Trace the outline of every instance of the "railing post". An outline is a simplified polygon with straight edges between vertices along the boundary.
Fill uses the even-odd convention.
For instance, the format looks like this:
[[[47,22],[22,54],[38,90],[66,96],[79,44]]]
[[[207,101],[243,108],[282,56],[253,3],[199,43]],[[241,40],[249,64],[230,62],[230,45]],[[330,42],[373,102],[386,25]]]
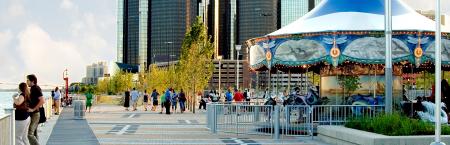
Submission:
[[[313,140],[314,134],[314,122],[313,124],[314,120],[313,122],[314,116],[314,110],[313,112],[314,106],[310,105],[312,106],[307,107],[308,111],[308,119],[309,117],[308,123],[310,124],[309,127],[309,133]]]
[[[274,110],[273,114],[274,113],[273,117],[274,121],[274,138],[275,140],[279,140],[280,138],[280,106],[276,105],[274,106]]]
[[[11,145],[15,145],[15,108],[8,108],[10,109],[5,109],[5,112],[9,114],[10,114],[10,143]]]
[[[212,129],[212,133],[216,134],[217,132],[217,105],[212,105],[213,114],[212,115],[212,121],[211,119],[212,123],[212,127],[211,125]]]
[[[254,110],[255,108],[254,113],[254,122],[259,122],[260,120],[260,109],[263,108],[259,106],[255,106]]]

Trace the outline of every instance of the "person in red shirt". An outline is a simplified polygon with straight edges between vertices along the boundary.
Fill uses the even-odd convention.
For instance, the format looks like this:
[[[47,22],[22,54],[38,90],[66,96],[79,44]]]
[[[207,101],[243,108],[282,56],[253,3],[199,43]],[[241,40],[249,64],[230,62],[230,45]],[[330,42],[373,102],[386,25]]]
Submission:
[[[244,96],[243,95],[240,91],[236,89],[235,91],[234,98],[235,102],[242,102],[244,100]]]

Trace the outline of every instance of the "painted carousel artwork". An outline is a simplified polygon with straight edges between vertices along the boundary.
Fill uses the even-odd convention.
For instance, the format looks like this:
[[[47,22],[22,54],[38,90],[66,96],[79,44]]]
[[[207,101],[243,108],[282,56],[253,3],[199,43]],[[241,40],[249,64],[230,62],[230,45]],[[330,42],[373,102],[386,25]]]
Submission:
[[[302,95],[294,93],[285,98],[286,104],[321,105],[384,105],[384,69],[385,59],[384,0],[323,0],[318,6],[304,16],[290,24],[266,36],[250,39],[246,43],[249,48],[250,56],[249,61],[253,71],[267,71],[271,72],[278,71],[293,73],[313,72],[320,75],[320,82],[318,86],[311,86],[307,93]],[[426,96],[412,96],[405,92],[406,84],[403,79],[405,74],[413,74],[421,72],[434,72],[434,64],[435,22],[413,10],[400,0],[392,0],[393,27],[392,38],[393,86],[393,94],[394,108],[404,111],[422,119],[432,121],[433,112],[429,109],[435,104]],[[444,71],[450,71],[450,30],[443,30],[442,37],[442,67]],[[444,103],[442,116],[447,118],[448,109],[444,107],[450,105],[450,96],[443,96]],[[291,86],[289,92],[295,92],[296,86]],[[405,107],[417,105],[421,107]],[[450,90],[444,87],[444,91]]]

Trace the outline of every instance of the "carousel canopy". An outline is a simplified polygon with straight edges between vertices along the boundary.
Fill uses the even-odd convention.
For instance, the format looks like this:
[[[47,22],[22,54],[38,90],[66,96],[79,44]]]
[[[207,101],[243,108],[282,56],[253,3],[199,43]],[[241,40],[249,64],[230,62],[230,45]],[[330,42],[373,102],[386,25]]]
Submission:
[[[280,29],[263,37],[256,38],[248,40],[247,44],[250,48],[250,64],[253,69],[270,68],[274,66],[294,68],[301,66],[323,63],[337,66],[342,63],[348,61],[366,64],[384,64],[385,52],[384,23],[384,0],[323,0],[317,7],[303,17]],[[424,62],[434,60],[434,38],[435,22],[420,14],[410,8],[400,0],[392,0],[393,29],[392,56],[394,63],[403,62],[409,62],[419,66]],[[442,36],[442,61],[443,65],[450,65],[450,39],[449,30],[443,30]]]
[[[384,0],[325,0],[314,9],[301,18],[286,26],[268,35],[271,36],[276,35],[305,33],[316,32],[339,31],[384,31]],[[427,31],[435,31],[435,22],[432,20],[416,12],[400,0],[392,0],[392,17],[393,30]],[[449,32],[448,30],[444,30],[445,32]]]

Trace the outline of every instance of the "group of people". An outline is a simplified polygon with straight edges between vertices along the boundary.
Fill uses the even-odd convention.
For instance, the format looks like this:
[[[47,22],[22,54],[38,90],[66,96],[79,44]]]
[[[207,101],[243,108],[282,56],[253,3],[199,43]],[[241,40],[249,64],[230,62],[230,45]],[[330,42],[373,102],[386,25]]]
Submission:
[[[37,77],[32,74],[27,76],[27,81],[19,84],[19,89],[20,93],[13,95],[13,104],[15,109],[15,139],[17,145],[39,145],[37,130],[39,124],[43,114],[40,113],[40,109],[45,102],[41,88],[37,84]]]
[[[248,90],[249,89],[245,89],[244,93],[243,91],[242,93],[239,89],[235,89],[233,93],[231,90],[232,89],[227,89],[227,91],[225,93],[225,102],[234,102],[232,101],[239,102],[250,102],[251,100],[250,94]],[[206,110],[206,104],[209,102],[219,102],[221,98],[219,94],[214,90],[211,90],[207,95],[203,96],[200,100],[199,109],[203,109]],[[200,92],[199,95],[200,96],[201,96]]]
[[[161,105],[161,109],[160,114],[162,114],[164,109],[165,109],[166,114],[171,114],[171,112],[176,112],[178,107],[177,108],[178,104],[180,107],[180,111],[182,114],[185,110],[185,103],[187,100],[186,96],[182,88],[180,91],[180,93],[176,93],[174,89],[173,88],[169,88],[163,93],[162,94],[158,93],[156,89],[153,89],[152,93],[150,94],[147,93],[146,89],[143,94],[139,93],[140,92],[135,89],[137,88],[133,88],[131,92],[128,90],[123,94],[125,94],[124,99],[124,104],[125,110],[129,111],[129,107],[131,106],[132,107],[132,111],[137,111],[138,101],[141,95],[143,97],[144,111],[148,111],[149,106],[152,106],[150,111],[156,111],[157,108],[159,104]],[[151,100],[151,105],[150,103]]]

